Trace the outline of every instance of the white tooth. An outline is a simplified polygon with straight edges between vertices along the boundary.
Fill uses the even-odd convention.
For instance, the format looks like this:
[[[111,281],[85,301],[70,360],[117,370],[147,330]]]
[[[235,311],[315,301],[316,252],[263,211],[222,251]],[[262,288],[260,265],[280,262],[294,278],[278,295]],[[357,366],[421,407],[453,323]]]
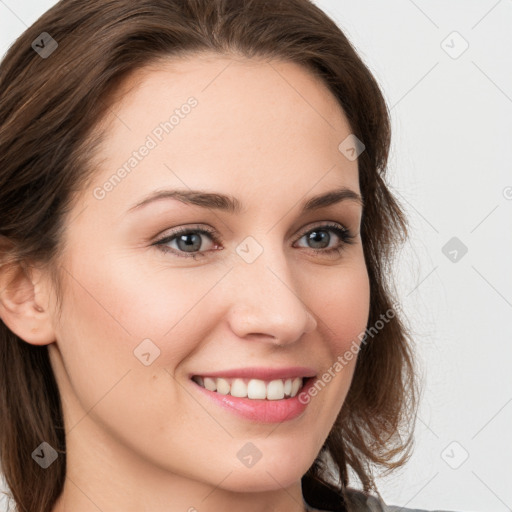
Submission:
[[[284,386],[284,394],[288,396],[292,395],[291,394],[292,386],[292,379],[286,379]]]
[[[205,377],[204,380],[204,386],[207,390],[214,391],[217,389],[215,379],[207,377]]]
[[[270,381],[267,387],[267,400],[279,400],[284,398],[284,386],[283,382],[280,378],[279,380]]]
[[[296,396],[299,389],[301,388],[302,384],[302,378],[294,378],[292,384],[291,397],[295,397]]]
[[[194,379],[200,386],[205,387],[204,384],[203,378],[200,376],[196,376]]]
[[[217,392],[221,394],[226,395],[230,392],[230,385],[228,381],[222,378],[218,378],[216,383],[217,387]]]
[[[264,381],[257,379],[251,379],[248,384],[247,389],[247,394],[248,398],[253,399],[266,399],[266,386]]]
[[[236,378],[238,379],[234,379],[231,385],[231,389],[230,394],[235,397],[247,397],[247,386],[243,380]]]

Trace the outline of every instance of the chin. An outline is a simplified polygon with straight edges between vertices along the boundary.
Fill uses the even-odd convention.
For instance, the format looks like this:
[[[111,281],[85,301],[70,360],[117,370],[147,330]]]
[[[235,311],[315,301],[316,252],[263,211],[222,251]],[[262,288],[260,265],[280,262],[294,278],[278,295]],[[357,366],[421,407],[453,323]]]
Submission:
[[[291,486],[299,482],[303,474],[295,468],[290,467],[286,472],[279,468],[273,468],[263,467],[257,470],[254,467],[249,469],[236,469],[224,480],[220,486],[226,490],[243,493],[252,492],[265,492],[278,491]],[[218,485],[217,481],[214,485]]]
[[[303,446],[297,446],[295,452],[302,451],[302,457],[298,458],[297,454],[288,450],[279,451],[275,450],[266,457],[264,453],[259,460],[250,467],[237,467],[222,484],[224,488],[237,492],[260,492],[277,490],[289,487],[297,483],[307,471],[314,461],[314,456],[306,459]]]

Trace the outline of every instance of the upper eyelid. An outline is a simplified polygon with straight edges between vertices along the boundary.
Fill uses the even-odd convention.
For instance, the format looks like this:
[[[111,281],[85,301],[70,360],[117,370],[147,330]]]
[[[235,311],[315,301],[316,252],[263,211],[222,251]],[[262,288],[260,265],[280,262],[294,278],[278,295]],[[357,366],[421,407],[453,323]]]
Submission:
[[[331,229],[333,228],[328,225],[335,224],[338,228],[349,231],[349,228],[345,225],[337,221],[320,221],[319,224],[309,225],[298,231],[303,234],[300,236],[302,236],[310,231],[315,229],[318,228]]]

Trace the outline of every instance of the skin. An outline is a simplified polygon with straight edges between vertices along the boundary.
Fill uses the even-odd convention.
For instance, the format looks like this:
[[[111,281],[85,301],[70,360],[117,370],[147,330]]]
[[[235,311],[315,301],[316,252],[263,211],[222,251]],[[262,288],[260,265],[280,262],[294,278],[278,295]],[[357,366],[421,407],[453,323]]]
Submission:
[[[8,327],[29,343],[47,345],[63,403],[67,443],[67,480],[54,512],[177,511],[222,512],[226,510],[303,512],[300,479],[313,462],[327,436],[348,392],[357,359],[353,359],[312,399],[301,417],[277,424],[258,423],[233,415],[202,395],[188,378],[188,374],[249,366],[312,366],[321,376],[366,328],[369,311],[369,282],[360,235],[362,205],[349,200],[303,215],[298,211],[302,201],[344,185],[360,194],[357,161],[349,161],[337,147],[352,131],[341,108],[323,82],[295,63],[205,55],[167,62],[139,71],[125,84],[102,127],[108,130],[93,180],[78,196],[68,219],[60,269],[65,291],[60,318],[55,303],[55,290],[45,269],[35,268],[2,296],[1,314]],[[93,194],[143,144],[149,133],[192,95],[199,103],[103,200]],[[198,189],[234,195],[246,210],[239,214],[189,205],[173,199],[154,202],[130,214],[126,211],[152,192],[163,188]],[[203,256],[195,259],[164,252],[152,243],[180,226],[212,228],[222,241],[218,244],[201,234]],[[339,255],[317,254],[305,235],[328,221],[352,230],[355,242],[347,246],[331,230],[329,246],[344,245]],[[161,356],[145,367],[132,351],[147,337],[159,348]],[[250,265],[237,254],[235,248],[250,235],[264,250]],[[250,469],[242,464],[236,453],[251,441],[263,455]],[[180,251],[176,240],[166,246]]]

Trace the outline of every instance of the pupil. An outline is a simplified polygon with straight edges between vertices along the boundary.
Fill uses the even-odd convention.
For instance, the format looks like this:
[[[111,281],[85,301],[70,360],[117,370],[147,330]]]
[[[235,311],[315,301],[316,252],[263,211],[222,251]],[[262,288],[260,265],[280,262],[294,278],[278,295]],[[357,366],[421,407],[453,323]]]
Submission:
[[[180,236],[177,242],[180,249],[188,252],[192,252],[195,250],[199,250],[201,243],[200,236],[196,234],[191,233],[189,234],[185,234]],[[185,245],[181,246],[181,242],[184,242]]]
[[[316,248],[323,248],[329,245],[330,235],[325,231],[314,231],[310,234],[309,239],[309,241],[314,243],[315,244],[320,243],[320,247],[313,247]],[[325,242],[327,243],[322,243]]]

